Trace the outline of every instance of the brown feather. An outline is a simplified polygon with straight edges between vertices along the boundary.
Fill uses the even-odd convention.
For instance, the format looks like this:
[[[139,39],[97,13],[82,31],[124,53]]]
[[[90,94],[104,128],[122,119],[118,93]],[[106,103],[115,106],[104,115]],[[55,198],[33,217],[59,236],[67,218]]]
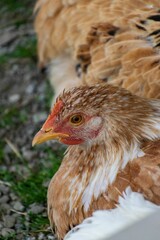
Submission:
[[[68,187],[72,178],[74,178],[77,173],[77,168],[71,177],[63,180],[63,177],[66,173],[67,164],[63,164],[57,173],[54,177],[50,184],[48,194],[48,205],[49,217],[52,227],[56,226],[56,231],[60,239],[63,239],[64,235],[74,226],[79,224],[86,218],[92,215],[95,210],[110,209],[115,208],[118,202],[118,198],[125,190],[127,186],[131,187],[133,191],[137,191],[143,193],[144,197],[149,200],[159,205],[160,205],[160,140],[153,142],[147,142],[142,149],[146,156],[139,158],[135,159],[126,166],[124,170],[120,171],[119,172],[113,185],[109,186],[107,192],[102,194],[97,200],[93,199],[92,200],[89,210],[86,212],[84,212],[82,204],[79,198],[76,204],[73,208],[71,214],[69,214],[69,207],[67,199],[71,198],[69,197]],[[63,188],[59,186],[60,184]]]
[[[64,88],[68,89],[71,85],[76,86],[82,84],[92,85],[96,83],[106,82],[114,85],[123,87],[137,95],[149,98],[160,98],[160,75],[159,66],[160,58],[159,54],[160,40],[160,21],[158,21],[152,16],[159,15],[160,4],[159,0],[149,1],[151,0],[138,0],[134,1],[126,0],[117,0],[113,1],[109,0],[81,0],[77,1],[47,0],[38,0],[35,9],[36,15],[35,24],[35,28],[38,38],[38,45],[39,65],[42,67],[53,60],[53,68],[54,70],[54,58],[60,57],[62,62],[66,63],[67,66],[63,69],[64,75],[69,77],[67,78],[61,76],[61,65],[55,65],[59,72],[51,69],[50,80],[55,89],[57,96]],[[67,62],[73,62],[75,66],[79,62],[81,66],[81,72],[80,81],[77,81],[75,68],[73,65],[71,72]],[[68,61],[66,59],[66,53],[68,57]],[[63,78],[63,85],[61,83]]]
[[[140,192],[149,200],[160,205],[160,140],[152,136],[158,136],[159,130],[152,122],[153,114],[160,117],[159,102],[149,101],[133,96],[129,93],[104,84],[95,88],[91,86],[103,82],[122,87],[139,96],[149,98],[160,98],[160,60],[159,49],[160,39],[159,35],[160,23],[153,16],[159,14],[160,0],[124,0],[62,0],[38,0],[35,9],[36,14],[35,27],[38,37],[38,52],[40,65],[43,66],[55,58],[54,65],[57,60],[66,64],[51,67],[52,73],[51,79],[57,94],[64,88],[68,88],[74,85],[87,85],[91,88],[81,87],[77,91],[73,90],[63,93],[59,98],[63,99],[64,107],[59,114],[61,120],[69,113],[87,108],[87,112],[110,115],[113,117],[106,119],[110,121],[109,141],[109,145],[94,145],[89,152],[81,149],[81,147],[69,148],[60,168],[50,183],[48,194],[48,212],[51,225],[55,227],[58,236],[61,240],[69,229],[80,223],[94,211],[98,209],[110,209],[115,207],[119,197],[127,186],[131,186],[132,190]],[[128,149],[134,137],[145,155],[128,162],[124,168],[119,170],[112,184],[108,185],[105,190],[96,198],[93,194],[87,210],[83,201],[83,193],[88,185],[92,174],[97,171],[98,166],[103,166],[103,162],[97,162],[96,154],[105,155],[104,149],[110,149],[115,153],[124,147]],[[81,70],[80,81],[78,80],[74,66],[80,62]],[[148,126],[147,134],[151,134],[149,140],[142,131]],[[109,167],[114,166],[113,158]],[[107,108],[115,110],[108,112]],[[159,124],[159,119],[153,120]],[[121,158],[119,164],[123,164]],[[61,74],[63,68],[64,75]]]
[[[104,84],[91,87],[85,86],[66,91],[61,94],[58,99],[64,103],[63,108],[59,111],[57,116],[60,121],[73,112],[86,111],[94,115],[103,116],[106,123],[105,128],[106,134],[99,135],[97,140],[93,141],[91,145],[80,145],[69,147],[61,165],[58,171],[51,181],[48,192],[48,211],[51,227],[55,226],[58,237],[62,239],[67,232],[74,226],[82,222],[82,220],[91,215],[95,210],[102,209],[111,209],[115,207],[120,196],[127,186],[131,187],[133,191],[141,192],[145,198],[159,205],[160,205],[160,142],[159,138],[160,134],[160,104],[159,100],[147,100],[131,94],[128,91]],[[97,188],[94,184],[94,191],[91,198],[84,194],[89,194],[91,189],[86,192],[86,190],[93,180],[99,170],[97,169],[102,169],[102,174],[98,177],[99,181],[97,184],[101,185],[101,175],[103,175],[103,170],[106,169],[106,179],[115,176],[102,192],[101,191],[96,195]],[[115,166],[118,157],[118,169],[113,171],[112,167]],[[127,165],[121,166],[126,162],[122,162],[128,157]],[[137,157],[139,151],[143,153],[141,157]],[[135,145],[139,149],[135,156],[136,149]]]

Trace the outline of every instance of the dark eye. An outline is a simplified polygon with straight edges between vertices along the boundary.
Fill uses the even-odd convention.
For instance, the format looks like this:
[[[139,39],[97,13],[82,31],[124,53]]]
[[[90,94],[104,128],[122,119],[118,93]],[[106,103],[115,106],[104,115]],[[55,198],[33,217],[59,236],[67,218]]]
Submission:
[[[83,117],[80,115],[76,115],[78,114],[71,116],[70,119],[70,123],[74,124],[75,125],[80,125],[83,121]]]

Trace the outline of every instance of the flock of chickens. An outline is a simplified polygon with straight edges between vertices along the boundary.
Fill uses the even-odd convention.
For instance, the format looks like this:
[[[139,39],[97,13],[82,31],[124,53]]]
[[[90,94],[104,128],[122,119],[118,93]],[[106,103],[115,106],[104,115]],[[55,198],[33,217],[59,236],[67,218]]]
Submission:
[[[50,80],[55,90],[56,99],[53,100],[54,106],[46,121],[33,140],[33,145],[41,143],[51,139],[56,139],[69,146],[59,169],[51,181],[48,190],[48,214],[51,226],[56,232],[59,239],[72,240],[97,240],[106,239],[123,228],[155,211],[160,209],[160,0],[42,0],[38,0],[35,7],[35,28],[38,38],[39,67],[43,68],[48,66]]]

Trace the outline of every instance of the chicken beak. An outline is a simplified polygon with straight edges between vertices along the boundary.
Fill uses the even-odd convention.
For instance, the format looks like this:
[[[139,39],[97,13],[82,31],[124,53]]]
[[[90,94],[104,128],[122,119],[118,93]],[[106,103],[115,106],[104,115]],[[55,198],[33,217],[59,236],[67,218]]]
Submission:
[[[33,146],[37,144],[40,144],[49,140],[56,139],[60,141],[61,141],[62,138],[65,138],[69,136],[68,134],[56,132],[55,131],[54,123],[56,118],[57,113],[59,112],[63,105],[63,103],[60,99],[59,101],[55,103],[55,105],[53,109],[49,115],[47,119],[43,125],[40,131],[36,134],[34,138],[33,137],[32,146]]]
[[[36,144],[40,144],[49,140],[56,139],[60,141],[62,137],[63,138],[68,137],[69,135],[61,133],[57,133],[53,132],[53,129],[51,128],[49,129],[44,129],[46,130],[41,129],[34,137],[32,142],[32,146],[35,146]]]

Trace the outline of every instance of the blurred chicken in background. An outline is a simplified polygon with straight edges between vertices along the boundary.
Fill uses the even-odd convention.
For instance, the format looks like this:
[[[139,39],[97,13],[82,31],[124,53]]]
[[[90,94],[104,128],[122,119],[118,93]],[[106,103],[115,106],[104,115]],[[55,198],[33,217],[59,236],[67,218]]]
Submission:
[[[152,98],[160,98],[160,72],[159,67],[160,57],[159,53],[160,45],[160,0],[134,0],[136,1],[127,0],[38,0],[35,9],[36,15],[35,24],[35,28],[38,38],[38,44],[39,66],[42,68],[49,65],[49,72],[51,83],[55,89],[56,95],[64,89],[82,84],[92,85],[96,83],[105,82],[123,87],[140,96]]]

